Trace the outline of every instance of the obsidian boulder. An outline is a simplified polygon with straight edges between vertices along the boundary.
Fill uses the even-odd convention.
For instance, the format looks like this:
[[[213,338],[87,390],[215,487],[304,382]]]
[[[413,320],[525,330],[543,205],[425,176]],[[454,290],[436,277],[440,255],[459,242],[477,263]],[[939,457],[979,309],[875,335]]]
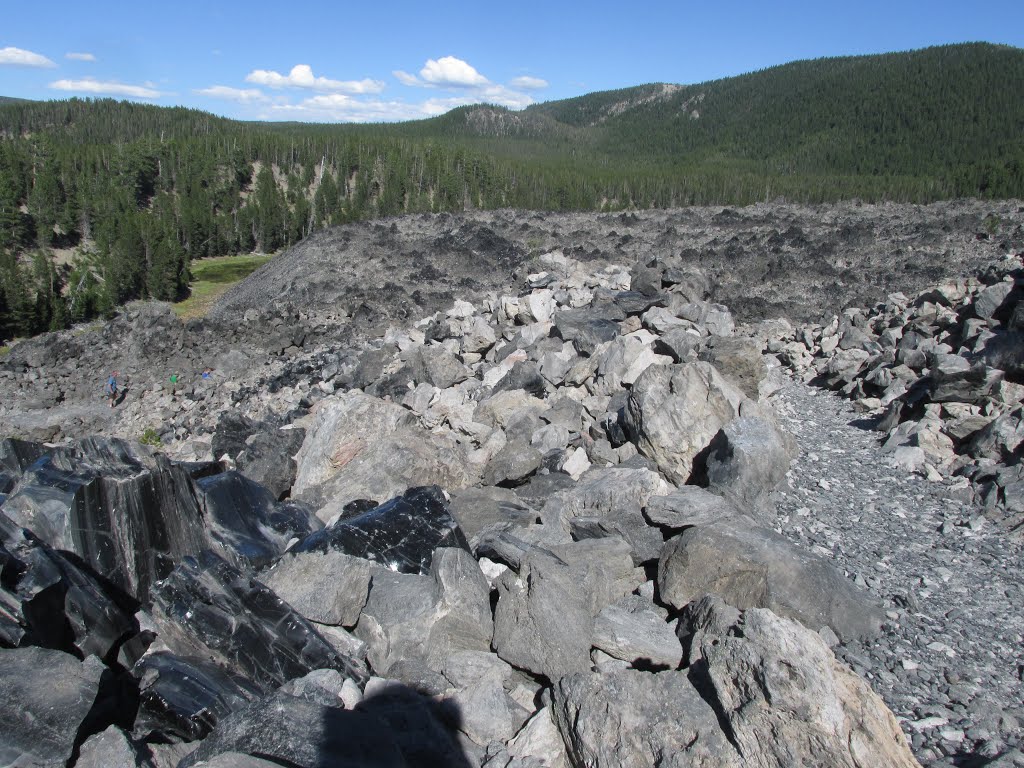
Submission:
[[[442,490],[437,486],[424,486],[407,490],[404,494],[360,514],[339,520],[321,531],[315,532],[294,547],[293,551],[299,552],[337,550],[353,556],[368,559],[402,573],[429,574],[434,550],[440,547],[455,547],[470,551],[467,539],[449,510]]]

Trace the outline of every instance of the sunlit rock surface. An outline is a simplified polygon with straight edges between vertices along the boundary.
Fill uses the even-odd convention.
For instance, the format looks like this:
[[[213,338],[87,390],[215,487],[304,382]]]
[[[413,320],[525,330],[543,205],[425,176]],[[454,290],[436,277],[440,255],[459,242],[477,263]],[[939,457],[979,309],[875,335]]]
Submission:
[[[225,668],[243,675],[260,687],[269,690],[314,669],[332,668],[357,681],[365,680],[365,672],[360,664],[337,653],[317,632],[312,625],[262,583],[242,573],[212,552],[205,551],[197,556],[184,558],[175,570],[153,590],[154,616],[164,643],[179,655],[195,655],[213,660]]]
[[[182,658],[166,652],[158,652],[144,656],[135,666],[133,672],[140,680],[140,709],[135,725],[136,734],[143,738],[154,733],[167,737],[171,736],[190,741],[205,737],[225,715],[243,707],[264,693],[261,689],[240,675],[234,674],[206,660],[194,657]]]
[[[341,520],[308,537],[295,547],[295,552],[337,550],[347,554],[372,560],[397,572],[423,574],[429,573],[434,550],[439,547],[457,547],[469,551],[468,542],[449,510],[442,491],[437,485],[409,489],[405,494],[353,517]]]

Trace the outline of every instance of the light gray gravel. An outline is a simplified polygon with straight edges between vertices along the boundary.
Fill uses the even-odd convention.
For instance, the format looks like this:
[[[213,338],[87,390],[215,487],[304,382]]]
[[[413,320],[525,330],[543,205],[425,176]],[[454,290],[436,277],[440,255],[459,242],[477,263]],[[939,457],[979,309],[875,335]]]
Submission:
[[[1011,539],[948,483],[934,482],[890,466],[879,451],[878,434],[855,424],[863,417],[835,394],[789,379],[773,399],[783,424],[796,436],[801,450],[778,497],[779,529],[791,539],[832,558],[841,569],[880,600],[889,618],[881,636],[873,641],[836,648],[836,654],[869,680],[900,720],[919,760],[926,766],[1024,765],[1021,748],[1024,720],[1024,569],[1022,541]]]

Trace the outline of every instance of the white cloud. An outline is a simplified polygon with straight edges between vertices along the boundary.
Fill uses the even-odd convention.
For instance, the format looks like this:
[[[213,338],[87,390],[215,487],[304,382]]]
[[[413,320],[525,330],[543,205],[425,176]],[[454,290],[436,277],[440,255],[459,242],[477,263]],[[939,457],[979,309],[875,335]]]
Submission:
[[[436,117],[458,107],[483,102],[505,106],[514,109],[520,109],[534,102],[530,95],[514,91],[499,85],[492,85],[485,88],[466,90],[454,96],[431,98],[419,103],[410,103],[401,101],[366,100],[340,93],[313,96],[296,104],[279,103],[271,106],[270,111],[260,115],[261,119],[281,120],[290,119],[320,122],[388,122]]]
[[[254,70],[248,74],[245,81],[274,88],[284,88],[288,87],[357,94],[380,93],[385,87],[385,83],[367,78],[362,80],[354,81],[340,81],[314,76],[311,66],[304,64],[300,64],[293,67],[287,76],[274,71],[264,70]]]
[[[343,94],[334,94],[316,95],[297,104],[279,104],[271,106],[271,112],[262,116],[268,119],[296,119],[323,122],[388,122],[422,118],[430,116],[421,106],[398,101],[362,100]]]
[[[96,57],[94,54],[86,52],[69,52],[65,54],[65,59],[88,62],[93,62],[97,61]]]
[[[550,85],[546,80],[530,76],[519,76],[509,81],[509,85],[515,88],[526,90],[537,90],[546,88]]]
[[[436,89],[455,90],[459,95],[446,98],[433,98],[423,103],[422,107],[427,114],[435,116],[458,106],[484,102],[503,106],[513,109],[522,109],[535,101],[526,91],[548,87],[547,81],[535,77],[523,76],[513,79],[508,86],[493,83],[465,61],[449,56],[437,60],[429,59],[421,70],[419,78],[403,70],[394,70],[392,74],[404,85]]]
[[[0,65],[11,65],[42,68],[53,68],[57,66],[53,61],[43,55],[26,50],[13,47],[0,48]]]
[[[468,63],[452,56],[447,56],[437,60],[429,59],[420,72],[420,77],[428,83],[442,87],[477,87],[489,84],[489,80]]]
[[[263,92],[258,89],[243,89],[220,85],[214,85],[203,89],[196,90],[195,93],[206,96],[240,102],[241,103],[247,103],[267,101],[267,97]]]
[[[528,94],[515,91],[499,85],[493,85],[486,88],[474,89],[457,96],[445,98],[432,98],[422,103],[422,107],[425,113],[430,116],[440,115],[457,107],[482,103],[492,104],[506,107],[513,110],[522,109],[534,103],[534,99]]]
[[[424,84],[416,76],[407,72],[400,70],[394,70],[392,74],[404,85],[409,86],[421,86]]]
[[[430,117],[438,116],[458,107],[472,104],[479,103],[479,100],[467,95],[447,98],[435,98],[429,99],[421,104],[421,108],[425,116]]]
[[[449,56],[435,60],[430,58],[417,75],[403,70],[393,70],[392,74],[402,85],[449,92],[420,102],[366,98],[367,94],[378,93],[384,84],[370,80],[361,82],[373,84],[373,89],[339,88],[351,85],[316,77],[308,65],[298,65],[287,75],[261,70],[250,73],[246,80],[275,88],[307,88],[330,92],[311,96],[295,103],[275,98],[258,117],[271,120],[300,120],[322,122],[387,122],[434,117],[457,107],[479,103],[495,104],[512,109],[521,109],[535,102],[529,91],[548,86],[547,82],[539,78],[524,76],[516,79],[508,85],[493,83],[465,61]],[[216,86],[226,98],[229,88]]]
[[[526,93],[500,85],[494,85],[475,91],[478,100],[507,107],[514,110],[522,109],[534,103],[533,97]]]
[[[104,95],[123,96],[142,99],[157,99],[164,94],[149,85],[141,86],[112,82],[99,81],[92,78],[86,78],[81,80],[59,80],[48,85],[51,89]]]

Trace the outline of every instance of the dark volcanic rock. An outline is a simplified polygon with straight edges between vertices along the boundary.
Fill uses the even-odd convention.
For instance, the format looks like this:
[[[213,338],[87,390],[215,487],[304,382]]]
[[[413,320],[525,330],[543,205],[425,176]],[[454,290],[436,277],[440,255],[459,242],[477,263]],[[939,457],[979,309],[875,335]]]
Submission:
[[[266,691],[318,668],[332,668],[357,681],[363,679],[364,673],[358,664],[338,654],[316,631],[312,625],[261,583],[245,575],[207,550],[196,557],[185,557],[179,566],[153,589],[154,615],[161,638],[172,651],[183,656],[194,655],[212,659],[249,679]]]
[[[220,416],[211,446],[214,458],[219,459],[226,455],[235,461],[235,465],[244,475],[267,488],[278,499],[288,492],[295,480],[296,466],[293,456],[298,452],[305,436],[305,430],[298,428],[281,429],[265,422],[258,422],[234,411],[228,411]]]
[[[539,398],[544,398],[547,392],[548,386],[546,381],[541,375],[536,363],[528,361],[522,361],[515,364],[512,368],[493,388],[493,392],[523,390],[532,395]]]
[[[47,451],[39,444],[21,440],[11,439],[0,440],[0,494],[8,494],[26,469]],[[0,504],[4,503],[2,497],[0,497]]]
[[[225,752],[235,752],[266,757],[275,763],[302,768],[321,768],[328,766],[359,768],[470,768],[450,729],[457,717],[415,691],[400,686],[390,688],[361,702],[351,711],[319,704],[278,692],[224,719],[221,724],[199,748],[180,763],[181,768],[188,768]]]
[[[132,670],[140,681],[140,707],[135,726],[136,735],[144,738],[154,734],[164,738],[173,736],[188,741],[204,738],[230,712],[243,708],[251,701],[262,696],[264,692],[249,681],[203,659],[193,657],[181,658],[165,651],[143,656]]]
[[[404,494],[359,515],[340,520],[323,530],[312,534],[297,545],[293,551],[325,551],[329,548],[374,561],[403,573],[428,574],[434,550],[439,547],[457,547],[469,551],[469,546],[463,533],[449,511],[441,489],[435,485],[410,489]]]
[[[554,332],[557,337],[572,342],[579,353],[585,356],[591,355],[600,344],[613,340],[619,335],[619,322],[625,318],[625,314],[614,304],[606,304],[600,306],[582,309],[568,310],[557,313],[554,318]]]
[[[293,540],[301,539],[322,528],[323,524],[311,509],[296,502],[277,503],[268,490],[236,472],[227,472],[198,480],[195,486],[213,539],[223,544],[226,551],[238,566],[263,568],[278,558]]]
[[[627,315],[639,315],[656,306],[667,306],[668,302],[667,296],[659,294],[651,294],[638,291],[620,291],[612,295],[612,301]]]
[[[233,459],[245,449],[247,440],[257,432],[257,423],[243,414],[234,410],[228,410],[220,415],[215,432],[212,438],[211,446],[214,458],[218,459],[226,455]]]
[[[266,487],[276,499],[283,498],[290,490],[295,481],[297,466],[294,457],[302,445],[305,435],[305,430],[298,428],[284,429],[270,428],[257,433],[248,440],[244,448],[235,458],[236,466],[240,472],[255,482]]]
[[[70,759],[80,728],[93,706],[105,667],[95,658],[81,662],[66,653],[38,648],[0,650],[0,764],[12,766],[64,766]]]
[[[34,645],[61,650],[84,658],[92,654],[105,659],[125,640],[137,632],[138,626],[134,616],[137,606],[133,600],[99,577],[70,553],[59,552],[39,542],[0,513],[0,644],[9,646]]]
[[[144,600],[152,582],[166,575],[181,556],[193,553],[208,545],[202,518],[187,470],[158,455],[155,460],[138,453],[131,445],[118,439],[88,438],[67,450],[54,451],[31,466],[3,505],[3,512],[17,524],[28,529],[54,548],[72,551],[127,592]]]
[[[311,510],[294,502],[278,503],[266,489],[237,473],[220,473],[215,464],[194,466],[172,463],[162,456],[148,457],[121,440],[90,438],[69,449],[56,449],[30,466],[3,506],[3,512],[19,526],[25,527],[56,549],[68,550],[82,557],[91,568],[109,578],[120,588],[144,601],[153,582],[166,576],[180,558],[212,547],[241,567],[264,567],[283,553],[290,542],[304,537],[323,526]]]

